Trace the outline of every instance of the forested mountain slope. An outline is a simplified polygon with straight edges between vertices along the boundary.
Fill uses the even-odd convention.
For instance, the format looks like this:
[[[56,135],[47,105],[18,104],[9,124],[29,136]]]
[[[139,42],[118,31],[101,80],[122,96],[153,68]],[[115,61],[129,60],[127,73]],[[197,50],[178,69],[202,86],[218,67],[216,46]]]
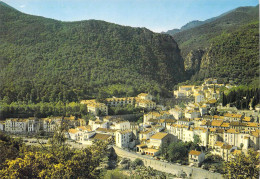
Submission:
[[[239,28],[235,31],[228,33],[224,33],[210,40],[211,44],[202,57],[200,64],[200,70],[193,76],[193,80],[203,80],[204,78],[213,77],[221,78],[225,82],[231,80],[239,84],[247,84],[254,83],[259,84],[259,25],[259,21],[255,21]]]
[[[103,97],[115,95],[120,96],[131,96],[135,95],[139,92],[143,91],[156,93],[171,89],[174,84],[181,82],[184,78],[184,64],[177,44],[170,35],[154,33],[144,28],[137,28],[127,27],[105,22],[93,20],[74,22],[64,22],[25,14],[7,6],[6,4],[0,3],[0,98],[8,98],[12,101],[21,100],[37,102],[40,101],[78,101],[76,100],[97,97]]]
[[[221,77],[227,79],[233,79],[237,77],[236,82],[246,84],[252,82],[253,80],[259,73],[256,67],[258,63],[259,47],[258,49],[259,37],[258,27],[259,19],[259,6],[254,7],[241,7],[220,16],[208,23],[174,34],[173,37],[177,42],[181,50],[181,53],[184,59],[185,69],[188,77],[191,77],[196,80],[208,77]],[[250,70],[250,76],[246,75]],[[237,75],[239,70],[240,75]]]

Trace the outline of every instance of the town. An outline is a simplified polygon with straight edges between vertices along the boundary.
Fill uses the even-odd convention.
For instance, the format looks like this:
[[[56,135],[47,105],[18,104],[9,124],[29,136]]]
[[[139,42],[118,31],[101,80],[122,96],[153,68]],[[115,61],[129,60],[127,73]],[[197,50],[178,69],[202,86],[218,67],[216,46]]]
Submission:
[[[8,118],[4,121],[0,121],[0,130],[8,134],[16,135],[41,133],[50,135],[56,130],[58,126],[64,125],[68,126],[66,137],[70,140],[75,142],[83,147],[90,145],[96,140],[109,141],[118,148],[135,153],[152,157],[156,160],[162,159],[166,160],[167,158],[163,153],[163,147],[172,143],[176,143],[181,142],[185,143],[192,142],[198,146],[188,151],[187,162],[176,160],[181,165],[186,164],[190,166],[206,168],[203,162],[207,159],[205,154],[211,154],[211,156],[217,156],[224,161],[228,161],[237,154],[246,153],[250,148],[255,151],[259,151],[260,137],[260,125],[259,121],[260,113],[260,108],[259,104],[249,110],[239,110],[229,105],[223,106],[220,101],[221,97],[220,87],[232,88],[231,85],[218,84],[218,79],[206,79],[202,85],[198,86],[193,85],[185,86],[179,86],[178,90],[173,91],[174,99],[179,102],[172,109],[165,106],[156,104],[151,94],[147,93],[142,93],[135,97],[117,98],[118,97],[109,98],[99,101],[94,99],[88,100],[82,100],[80,103],[86,106],[88,113],[93,116],[89,121],[73,116],[68,117],[60,116],[41,118],[32,117],[28,118]],[[129,105],[143,109],[143,114],[108,115],[109,108],[126,106]],[[132,118],[141,118],[142,122],[133,121]]]

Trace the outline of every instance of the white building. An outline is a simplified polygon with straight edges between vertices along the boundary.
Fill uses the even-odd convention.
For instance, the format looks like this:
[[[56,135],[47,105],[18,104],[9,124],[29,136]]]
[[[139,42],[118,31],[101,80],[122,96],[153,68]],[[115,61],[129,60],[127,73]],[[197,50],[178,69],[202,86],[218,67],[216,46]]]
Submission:
[[[131,143],[133,138],[133,134],[131,130],[126,130],[124,131],[118,131],[117,130],[115,139],[116,141],[116,146],[122,148],[128,148],[130,144]]]
[[[39,132],[40,128],[40,123],[38,119],[34,118],[29,118],[27,122],[28,122],[28,130],[26,131],[31,132]]]
[[[199,93],[200,94],[195,94],[195,103],[199,103],[204,101],[204,95]]]
[[[189,153],[189,163],[195,165],[195,166],[199,166],[205,159],[205,155],[204,153],[199,151],[191,150]]]
[[[0,131],[5,131],[5,122],[4,121],[0,121]]]
[[[118,121],[120,122],[116,122],[114,125],[114,129],[118,130],[122,130],[122,131],[130,129],[130,122],[128,121]]]
[[[152,100],[153,96],[150,94],[144,93],[140,93],[137,97],[144,100]]]
[[[16,133],[27,132],[27,125],[28,127],[27,119],[9,118],[11,119],[7,119],[5,123],[5,131],[7,132]]]
[[[177,108],[173,108],[169,110],[169,113],[173,115],[174,119],[178,119],[182,118],[182,110]]]
[[[192,119],[201,117],[200,116],[200,112],[199,111],[189,110],[185,112],[185,118]]]

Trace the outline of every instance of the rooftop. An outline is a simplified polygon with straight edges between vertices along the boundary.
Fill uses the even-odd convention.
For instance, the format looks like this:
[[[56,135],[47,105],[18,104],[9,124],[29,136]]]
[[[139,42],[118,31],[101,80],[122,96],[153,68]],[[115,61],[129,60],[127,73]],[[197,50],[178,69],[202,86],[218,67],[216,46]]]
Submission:
[[[191,150],[189,153],[189,155],[194,155],[198,156],[202,153],[199,151]]]
[[[211,126],[221,126],[221,125],[223,122],[223,120],[214,120],[211,122]]]
[[[78,132],[80,132],[76,129],[69,129],[68,132],[74,134]]]
[[[100,140],[104,141],[110,138],[112,136],[110,135],[97,133],[91,138],[98,140]]]
[[[152,136],[151,135],[151,139],[160,139],[160,140],[167,136],[169,134],[167,133],[159,132],[157,133]]]

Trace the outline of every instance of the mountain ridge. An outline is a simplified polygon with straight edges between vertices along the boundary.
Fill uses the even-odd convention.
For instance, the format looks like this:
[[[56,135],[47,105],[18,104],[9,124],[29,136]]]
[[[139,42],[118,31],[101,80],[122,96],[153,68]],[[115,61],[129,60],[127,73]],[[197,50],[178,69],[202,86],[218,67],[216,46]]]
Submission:
[[[232,11],[237,11],[241,9],[251,8],[253,7],[257,7],[255,6],[245,6],[243,7],[239,7],[226,12],[221,14],[218,16],[207,19],[203,21],[199,20],[193,20],[189,22],[184,25],[179,29],[177,28],[171,30],[165,31],[167,32],[161,32],[164,34],[174,35],[180,32],[194,28],[200,26],[204,24],[209,23],[228,14],[234,12]]]
[[[160,94],[166,94],[167,90],[171,89],[173,85],[180,82],[185,79],[184,64],[177,44],[174,40],[172,36],[155,33],[145,28],[132,28],[102,21],[90,20],[71,22],[64,22],[38,16],[28,15],[0,5],[0,39],[2,43],[0,45],[0,66],[2,67],[0,71],[0,98],[8,97],[12,102],[17,100],[38,102],[41,101],[76,101],[89,98],[116,96],[132,96],[143,91],[150,92],[155,95]]]
[[[240,69],[242,74],[236,82],[244,84],[248,84],[254,81],[259,72],[254,66],[248,66],[243,63],[246,61],[245,54],[248,52],[242,52],[239,48],[254,49],[254,52],[250,52],[251,54],[250,60],[250,64],[258,65],[257,61],[259,52],[256,47],[258,46],[259,33],[254,25],[249,24],[254,23],[259,24],[259,13],[258,11],[259,5],[252,7],[240,7],[228,13],[226,13],[222,16],[209,23],[204,24],[200,26],[189,29],[173,35],[174,38],[177,42],[181,50],[182,58],[183,56],[187,76],[193,80],[201,80],[207,77],[215,77],[214,75],[227,79],[225,81],[229,78],[234,80],[234,76],[230,70],[237,71],[231,65],[229,70],[223,65],[216,65],[223,59],[230,63],[236,63],[237,69]],[[211,67],[211,71],[215,71],[215,74],[209,72],[209,68],[205,68],[205,64]],[[250,75],[253,79],[247,79],[247,71],[251,71]],[[221,43],[216,39],[221,39],[229,44],[227,45]],[[229,73],[223,72],[223,68],[230,72]],[[235,53],[232,49],[237,49],[237,56]],[[228,49],[227,51],[221,50],[222,47]],[[239,65],[244,66],[249,68],[240,68]],[[247,28],[248,33],[245,32],[244,28]],[[232,35],[237,33],[237,37]],[[251,68],[256,70],[252,72]],[[251,40],[247,38],[251,36]],[[230,43],[233,41],[238,43]],[[220,71],[222,75],[218,74]],[[234,60],[238,60],[238,63]],[[214,69],[215,67],[219,70]],[[206,63],[207,61],[211,63]],[[208,57],[210,57],[210,61]]]

